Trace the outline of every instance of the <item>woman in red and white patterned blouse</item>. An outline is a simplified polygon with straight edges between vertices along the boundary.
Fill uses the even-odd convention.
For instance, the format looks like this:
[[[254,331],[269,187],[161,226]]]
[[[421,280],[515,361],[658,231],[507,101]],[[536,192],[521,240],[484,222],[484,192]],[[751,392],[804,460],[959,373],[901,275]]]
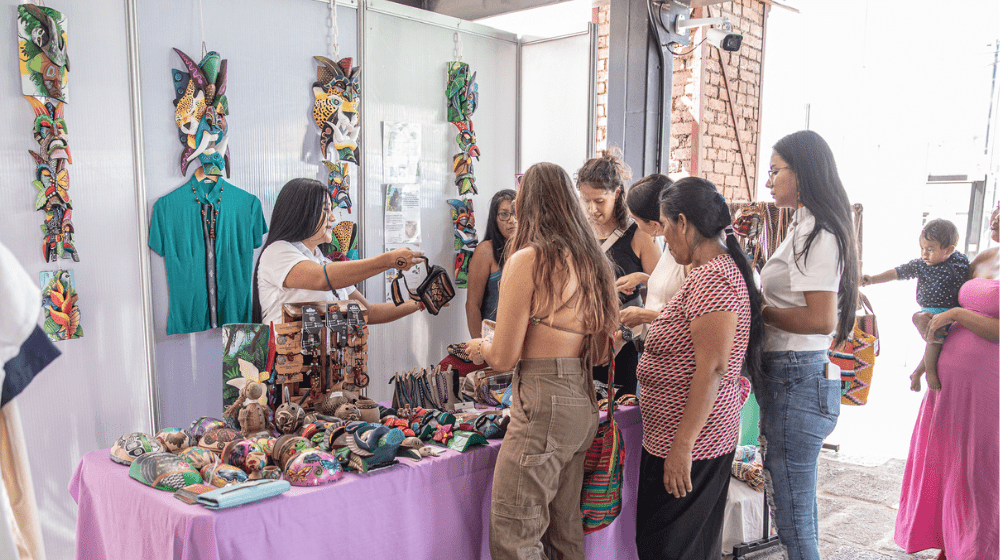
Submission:
[[[681,288],[652,324],[638,369],[643,427],[643,446],[638,493],[636,541],[639,559],[716,559],[720,553],[724,511],[735,447],[738,439],[740,410],[749,392],[749,383],[740,373],[745,360],[749,369],[758,368],[764,329],[760,316],[761,297],[753,282],[751,267],[733,233],[729,209],[713,183],[693,176],[678,181],[662,193],[659,208],[669,251],[679,265],[692,265],[692,270]]]

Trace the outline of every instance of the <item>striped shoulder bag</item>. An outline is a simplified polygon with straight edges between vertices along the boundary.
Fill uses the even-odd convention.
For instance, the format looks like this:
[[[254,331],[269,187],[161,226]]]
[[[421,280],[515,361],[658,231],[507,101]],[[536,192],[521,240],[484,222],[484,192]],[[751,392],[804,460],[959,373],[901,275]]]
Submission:
[[[623,467],[625,456],[621,432],[614,418],[615,403],[614,388],[614,356],[612,351],[608,377],[608,387],[609,393],[607,418],[599,424],[595,437],[586,455],[584,466],[584,477],[581,498],[581,511],[585,534],[599,530],[611,524],[621,511],[622,498]]]

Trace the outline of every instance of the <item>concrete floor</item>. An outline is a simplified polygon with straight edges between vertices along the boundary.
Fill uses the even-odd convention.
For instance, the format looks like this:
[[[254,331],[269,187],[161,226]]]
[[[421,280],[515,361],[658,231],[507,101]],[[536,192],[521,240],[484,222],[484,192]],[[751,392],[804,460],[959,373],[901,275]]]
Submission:
[[[909,390],[909,374],[922,355],[923,345],[910,322],[909,313],[900,312],[912,306],[912,291],[891,283],[865,289],[878,311],[882,352],[876,361],[876,370],[867,406],[842,406],[836,430],[825,441],[840,444],[840,453],[826,450],[820,454],[818,488],[818,506],[820,521],[820,553],[823,560],[872,560],[933,559],[937,557],[937,549],[907,555],[893,542],[893,533],[906,457],[913,428],[923,395]],[[764,551],[747,557],[754,560],[783,558],[781,553]]]
[[[936,549],[907,555],[892,540],[905,462],[900,459],[889,459],[879,463],[842,456],[835,452],[825,450],[820,454],[818,486],[818,506],[820,522],[820,557],[829,560],[875,560],[934,559],[938,553]],[[748,560],[769,560],[782,558],[782,554],[773,549],[748,556]]]

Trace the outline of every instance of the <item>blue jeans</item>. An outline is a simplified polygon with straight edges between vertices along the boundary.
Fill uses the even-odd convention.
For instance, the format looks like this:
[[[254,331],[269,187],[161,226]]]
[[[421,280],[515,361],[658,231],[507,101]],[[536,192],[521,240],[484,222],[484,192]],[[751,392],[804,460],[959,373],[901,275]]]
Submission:
[[[841,380],[825,379],[825,365],[828,361],[827,351],[801,352],[764,352],[762,378],[755,390],[761,413],[761,441],[764,452],[764,466],[779,538],[787,549],[789,560],[819,560],[818,517],[816,498],[818,457],[824,439],[834,430],[840,410]]]

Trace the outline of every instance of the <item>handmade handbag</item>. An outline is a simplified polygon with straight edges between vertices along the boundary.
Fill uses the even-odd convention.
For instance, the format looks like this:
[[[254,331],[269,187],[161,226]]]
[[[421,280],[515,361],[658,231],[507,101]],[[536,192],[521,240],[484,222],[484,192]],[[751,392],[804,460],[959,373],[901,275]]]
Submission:
[[[879,353],[879,342],[876,318],[868,298],[859,292],[859,299],[864,313],[856,317],[851,336],[837,347],[831,347],[829,354],[830,361],[841,368],[841,403],[845,405],[866,405],[873,376],[873,369],[875,358]]]
[[[427,276],[415,290],[410,290],[402,270],[398,271],[392,282],[391,294],[393,302],[397,307],[405,302],[400,284],[401,279],[411,297],[424,305],[427,311],[436,316],[442,307],[455,296],[455,288],[445,269],[437,265],[431,265],[426,257],[417,257],[423,260],[427,269]]]
[[[585,534],[599,530],[612,523],[621,511],[622,497],[623,468],[625,456],[621,432],[614,418],[615,401],[614,396],[614,358],[610,363],[608,376],[609,390],[609,408],[606,419],[599,424],[597,432],[586,454],[584,466],[584,477],[580,504]]]
[[[512,382],[513,376],[512,372],[498,372],[490,368],[469,373],[462,381],[461,394],[463,398],[498,408],[505,392]]]

